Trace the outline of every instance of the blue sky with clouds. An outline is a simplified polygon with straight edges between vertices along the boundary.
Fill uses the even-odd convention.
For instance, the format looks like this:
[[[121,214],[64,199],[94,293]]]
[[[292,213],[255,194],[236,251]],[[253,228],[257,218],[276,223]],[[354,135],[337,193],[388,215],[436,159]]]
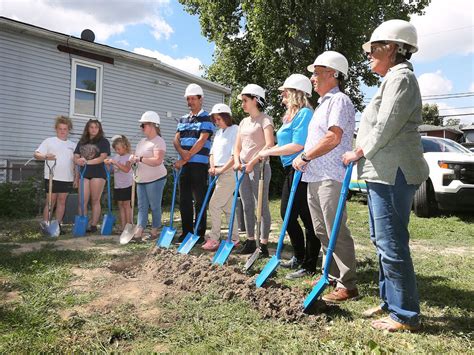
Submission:
[[[187,14],[179,3],[172,0],[3,0],[0,3],[0,15],[63,33],[79,36],[83,28],[91,28],[95,33],[97,42],[157,58],[164,62],[197,75],[202,74],[201,65],[211,65],[214,44],[207,41],[201,34],[198,18]],[[474,33],[474,0],[432,0],[424,16],[412,18],[411,22],[418,28],[420,51],[412,57],[423,96],[449,94],[449,98],[425,101],[438,104],[441,115],[473,114],[460,116],[463,123],[474,123]],[[367,98],[371,97],[377,88],[363,88]],[[457,93],[472,93],[460,98],[452,98]]]

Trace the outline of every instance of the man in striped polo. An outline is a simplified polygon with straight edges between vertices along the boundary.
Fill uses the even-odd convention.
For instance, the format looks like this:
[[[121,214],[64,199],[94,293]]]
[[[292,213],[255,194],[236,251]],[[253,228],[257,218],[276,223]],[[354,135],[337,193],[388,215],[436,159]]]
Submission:
[[[188,232],[193,233],[193,222],[197,217],[201,208],[207,189],[209,154],[211,146],[211,137],[215,128],[208,113],[202,109],[203,91],[199,85],[195,84],[189,84],[185,91],[185,96],[190,112],[180,118],[173,143],[175,148],[179,154],[180,158],[175,164],[176,169],[182,168],[179,185],[180,187],[180,210],[182,225],[182,233],[178,240],[180,244],[183,240]],[[206,213],[204,213],[198,228],[198,233],[200,237],[198,243],[202,243],[206,229]]]

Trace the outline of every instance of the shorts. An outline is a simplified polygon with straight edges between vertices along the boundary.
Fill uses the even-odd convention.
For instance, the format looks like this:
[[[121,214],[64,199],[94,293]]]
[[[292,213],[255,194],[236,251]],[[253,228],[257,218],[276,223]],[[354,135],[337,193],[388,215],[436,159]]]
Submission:
[[[72,191],[73,187],[73,182],[67,182],[63,181],[53,180],[52,189],[52,193],[69,193]],[[44,179],[45,189],[46,193],[50,192],[49,191],[49,179]]]
[[[132,191],[131,185],[130,187],[124,188],[114,188],[114,200],[117,201],[130,201],[131,199],[131,189]]]

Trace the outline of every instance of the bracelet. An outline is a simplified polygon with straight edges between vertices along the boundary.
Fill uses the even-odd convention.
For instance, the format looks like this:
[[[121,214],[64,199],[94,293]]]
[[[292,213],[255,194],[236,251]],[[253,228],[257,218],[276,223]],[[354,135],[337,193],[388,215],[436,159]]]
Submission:
[[[305,152],[303,152],[300,157],[301,157],[301,158],[304,162],[308,163],[312,160],[311,159],[307,159]]]

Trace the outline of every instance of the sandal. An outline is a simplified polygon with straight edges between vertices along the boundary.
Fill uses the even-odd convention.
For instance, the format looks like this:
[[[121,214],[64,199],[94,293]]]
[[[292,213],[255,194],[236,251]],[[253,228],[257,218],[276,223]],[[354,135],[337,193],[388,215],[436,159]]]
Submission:
[[[370,318],[375,317],[375,316],[384,314],[386,311],[379,306],[375,306],[377,307],[373,307],[363,312],[362,315],[365,318]]]
[[[420,329],[420,325],[413,326],[406,324],[401,323],[394,320],[390,317],[388,316],[377,320],[375,320],[371,322],[371,327],[378,330],[386,330],[389,332],[409,331],[413,332],[418,330]]]

